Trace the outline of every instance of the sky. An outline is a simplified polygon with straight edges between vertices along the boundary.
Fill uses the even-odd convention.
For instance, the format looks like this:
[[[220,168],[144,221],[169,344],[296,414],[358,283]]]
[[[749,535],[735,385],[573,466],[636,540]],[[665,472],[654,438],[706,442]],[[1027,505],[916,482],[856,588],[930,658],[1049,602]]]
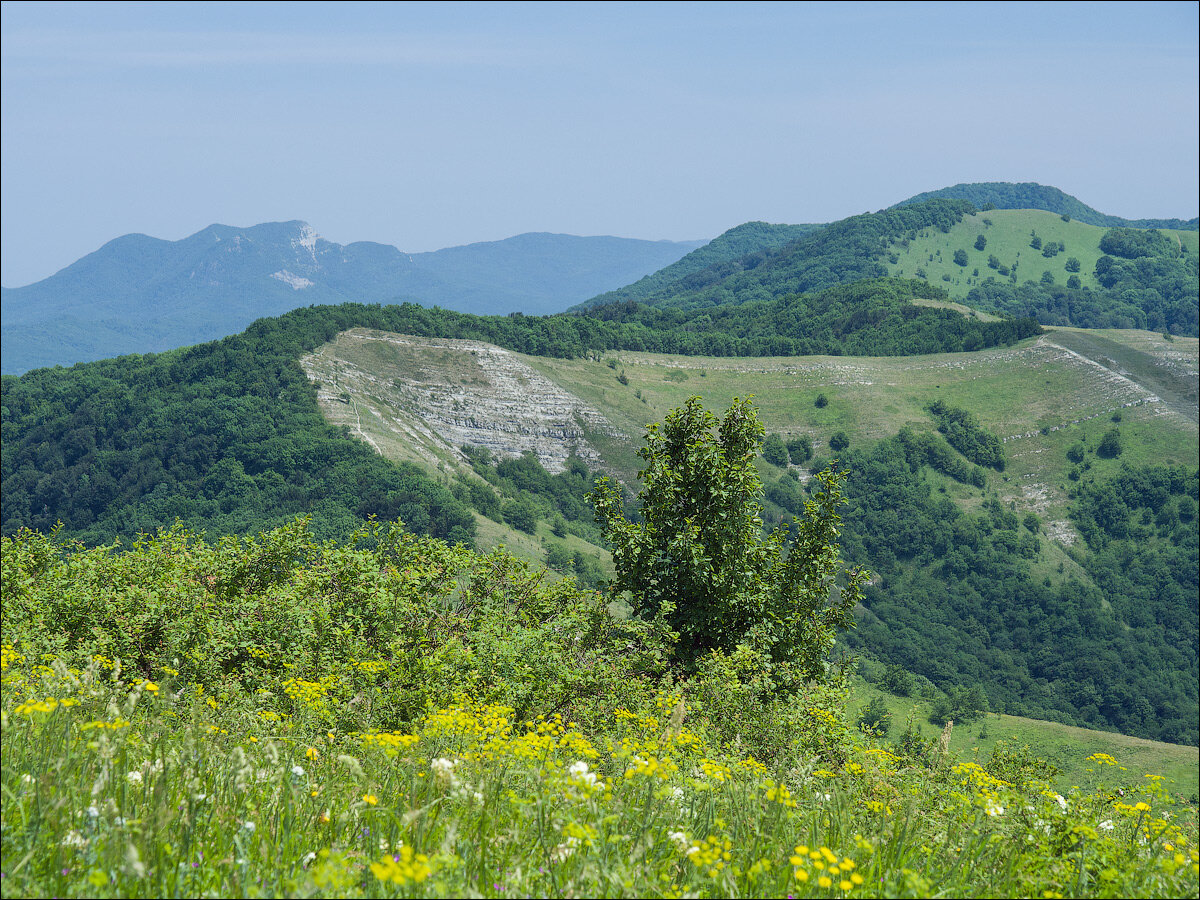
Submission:
[[[824,222],[891,205],[920,192],[969,181],[1034,181],[1058,187],[1103,212],[1132,218],[1197,216],[1200,168],[1198,3],[658,4],[2,3],[0,34],[0,283],[9,288],[41,280],[119,235],[135,231],[175,241],[214,223],[239,226],[301,218],[332,242],[372,240],[419,252],[533,231],[678,240],[710,238],[744,221]]]

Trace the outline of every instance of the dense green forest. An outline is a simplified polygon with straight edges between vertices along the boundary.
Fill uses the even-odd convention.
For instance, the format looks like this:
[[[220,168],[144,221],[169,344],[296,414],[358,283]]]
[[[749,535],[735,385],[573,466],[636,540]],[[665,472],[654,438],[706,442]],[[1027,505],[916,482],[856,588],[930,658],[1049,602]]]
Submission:
[[[846,491],[852,502],[843,539],[849,559],[866,564],[880,577],[865,589],[865,615],[851,641],[942,686],[979,683],[995,707],[1006,712],[1121,731],[1173,742],[1198,743],[1196,605],[1197,529],[1195,516],[1185,521],[1196,501],[1197,470],[1153,470],[1128,473],[1113,484],[1082,488],[1072,516],[1094,551],[1081,557],[1094,587],[1075,579],[1035,581],[1028,565],[1041,546],[1037,518],[1020,517],[993,497],[979,513],[964,513],[923,476],[924,458],[901,436],[862,451],[848,450],[840,459],[853,472]],[[1098,508],[1111,528],[1141,521],[1152,507],[1161,513],[1164,525],[1145,526],[1164,536],[1153,542],[1131,540],[1129,535],[1103,548],[1087,525]],[[1092,497],[1123,497],[1123,508],[1097,503]]]
[[[905,206],[922,203],[936,199],[958,199],[970,201],[978,208],[1017,209],[1039,209],[1067,216],[1085,223],[1105,227],[1196,229],[1200,226],[1200,220],[1158,219],[1127,220],[1121,217],[1103,214],[1074,197],[1055,187],[1032,183],[987,182],[962,184],[916,195],[896,206]]]
[[[627,286],[601,294],[582,304],[580,308],[643,300],[703,269],[755,254],[764,254],[825,226],[813,224],[791,225],[756,222],[743,223],[723,233],[705,245],[689,253],[678,261]]]
[[[639,301],[649,305],[693,309],[774,299],[785,295],[822,290],[834,285],[887,276],[886,268],[880,261],[890,242],[932,226],[947,230],[976,208],[962,200],[936,200],[918,205],[851,217],[828,225],[771,250],[763,250],[709,265],[642,296]]]
[[[1194,336],[1200,332],[1200,261],[1180,244],[1154,229],[1110,228],[1100,240],[1101,256],[1094,269],[1102,290],[1027,281],[1021,284],[989,279],[969,292],[967,302],[974,307],[1020,317],[1031,316],[1046,325],[1072,325],[1091,328],[1137,328]]]

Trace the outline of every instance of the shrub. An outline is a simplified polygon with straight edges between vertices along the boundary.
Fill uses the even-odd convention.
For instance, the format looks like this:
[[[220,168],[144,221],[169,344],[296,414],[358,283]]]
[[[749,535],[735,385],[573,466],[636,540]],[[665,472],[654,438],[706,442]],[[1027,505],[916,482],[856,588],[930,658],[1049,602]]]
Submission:
[[[891,712],[882,698],[876,697],[866,706],[860,715],[857,723],[860,730],[864,732],[885,736],[890,731],[891,723]]]
[[[1120,455],[1123,450],[1123,444],[1119,429],[1113,428],[1106,432],[1097,446],[1097,453],[1101,458],[1111,459]]]
[[[811,439],[806,436],[800,436],[786,441],[786,447],[791,464],[799,465],[811,459],[813,451]]]
[[[773,433],[767,436],[763,443],[762,450],[762,456],[769,464],[779,467],[787,467],[789,460],[788,450],[781,436]]]

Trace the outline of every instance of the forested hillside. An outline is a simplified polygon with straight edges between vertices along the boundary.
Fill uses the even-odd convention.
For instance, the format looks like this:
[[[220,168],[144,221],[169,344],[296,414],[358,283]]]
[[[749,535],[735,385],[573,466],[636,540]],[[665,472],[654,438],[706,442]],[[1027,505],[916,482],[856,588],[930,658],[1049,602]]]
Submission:
[[[896,205],[903,206],[918,204],[935,199],[960,199],[969,201],[979,209],[1037,209],[1068,216],[1088,224],[1106,227],[1163,228],[1196,230],[1200,225],[1200,219],[1144,219],[1132,220],[1102,213],[1055,187],[1032,183],[987,182],[983,183],[963,183],[933,191],[918,194]]]
[[[885,276],[887,270],[880,260],[890,241],[931,226],[947,230],[975,209],[967,200],[935,200],[915,206],[852,217],[809,232],[774,249],[760,250],[729,259],[712,262],[643,293],[637,300],[647,305],[692,309],[773,299],[788,294],[816,291],[838,284]]]
[[[640,301],[672,285],[686,283],[688,277],[707,268],[750,256],[763,258],[773,250],[823,227],[815,224],[795,225],[771,224],[763,222],[749,222],[731,229],[676,262],[629,285],[594,297],[578,308],[585,308],[629,301]]]
[[[614,349],[745,355],[815,352],[883,355],[966,349],[1011,343],[1036,331],[1033,321],[984,323],[947,310],[913,306],[910,299],[930,293],[921,282],[884,281],[750,307],[725,317],[647,315],[651,320],[611,321],[584,315],[481,317],[413,305],[314,307],[259,321],[240,336],[156,356],[130,357],[3,378],[3,530],[8,534],[23,526],[48,529],[61,519],[70,533],[97,542],[169,524],[176,518],[215,533],[248,531],[273,525],[301,512],[313,513],[318,533],[344,534],[363,515],[400,516],[412,527],[441,536],[470,539],[469,515],[441,489],[412,472],[393,469],[363,446],[325,427],[298,358],[346,329],[357,326],[418,335],[474,338],[535,355],[573,357]]]

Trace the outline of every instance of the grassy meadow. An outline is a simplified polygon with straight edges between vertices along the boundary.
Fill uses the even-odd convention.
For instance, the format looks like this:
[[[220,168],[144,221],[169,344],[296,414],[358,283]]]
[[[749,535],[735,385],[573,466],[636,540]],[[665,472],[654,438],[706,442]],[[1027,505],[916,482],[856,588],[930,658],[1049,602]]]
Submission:
[[[1074,258],[1080,262],[1079,279],[1083,287],[1099,288],[1094,275],[1095,265],[1100,256],[1099,241],[1108,229],[1072,220],[1064,221],[1060,215],[1040,210],[992,210],[967,216],[945,233],[933,228],[924,229],[915,239],[896,242],[888,250],[897,259],[893,264],[885,254],[889,275],[917,277],[920,268],[929,282],[944,287],[956,300],[965,298],[970,289],[990,277],[1003,280],[1010,277],[988,267],[989,256],[993,256],[1011,272],[1015,264],[1018,281],[1038,281],[1048,271],[1058,285],[1065,285],[1071,273],[1066,270],[1067,259]],[[1195,254],[1200,247],[1200,234],[1194,231],[1163,230]],[[1042,250],[1030,246],[1034,233],[1045,245],[1051,242],[1065,245],[1066,249],[1051,257],[1044,257]],[[967,266],[954,263],[955,250],[966,251]],[[987,243],[983,250],[976,250],[975,242],[982,235]]]
[[[2,867],[4,896],[790,896],[1193,896],[1200,884],[1196,810],[1128,748],[1080,743],[1061,752],[1090,777],[1060,784],[1037,754],[1016,745],[963,753],[932,735],[893,741],[852,727],[860,690],[837,676],[783,697],[735,656],[713,658],[685,678],[664,669],[654,631],[609,616],[596,598],[502,553],[480,554],[384,529],[367,529],[351,544],[316,543],[300,524],[261,536],[211,545],[178,529],[140,542],[126,553],[66,546],[31,533],[3,539],[5,641],[2,652]]]
[[[966,725],[957,722],[951,733],[950,749],[966,759],[986,758],[999,749],[1028,746],[1034,754],[1060,770],[1049,779],[1058,790],[1101,788],[1111,781],[1106,767],[1088,758],[1099,752],[1120,760],[1124,779],[1135,783],[1138,777],[1153,780],[1161,776],[1161,785],[1167,791],[1193,805],[1200,801],[1200,752],[1197,748],[998,713],[987,713],[979,719]],[[894,738],[903,732],[910,721],[922,738],[931,739],[941,734],[942,728],[929,723],[930,702],[916,698],[895,696],[857,676],[851,683],[849,715],[855,721],[872,700],[881,699],[891,715],[890,735]]]

